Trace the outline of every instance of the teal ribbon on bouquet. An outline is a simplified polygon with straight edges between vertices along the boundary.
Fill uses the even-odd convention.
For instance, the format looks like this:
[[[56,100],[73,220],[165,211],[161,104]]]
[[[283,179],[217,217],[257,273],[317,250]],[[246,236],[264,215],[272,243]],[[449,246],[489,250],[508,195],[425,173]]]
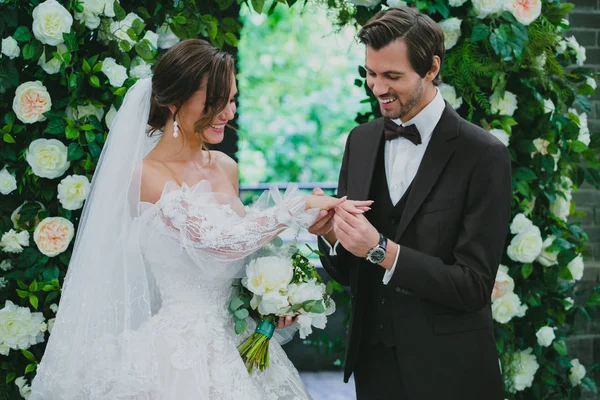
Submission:
[[[271,321],[264,319],[260,321],[255,330],[255,332],[261,334],[265,336],[269,339],[271,339],[273,335],[275,330],[275,326]]]

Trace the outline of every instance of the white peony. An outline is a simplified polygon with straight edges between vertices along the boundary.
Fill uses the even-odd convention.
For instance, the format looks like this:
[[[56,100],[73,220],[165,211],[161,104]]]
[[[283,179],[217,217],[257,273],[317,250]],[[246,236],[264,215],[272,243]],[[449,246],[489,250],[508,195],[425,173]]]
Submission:
[[[13,350],[26,349],[33,345],[42,342],[44,335],[40,328],[44,322],[43,314],[39,312],[32,313],[29,308],[17,306],[7,299],[4,309],[0,309],[0,344],[6,345]]]
[[[454,87],[450,85],[442,83],[438,86],[438,90],[439,90],[442,96],[454,109],[458,109],[462,105],[463,101],[462,97],[457,97],[456,91]]]
[[[507,132],[502,129],[492,129],[488,132],[491,134],[501,141],[504,145],[508,147],[510,143],[510,136]]]
[[[514,261],[524,263],[531,263],[538,257],[542,250],[542,243],[541,232],[537,226],[533,226],[528,230],[518,234],[513,238],[507,250],[508,256]]]
[[[524,304],[522,304],[520,298],[514,292],[510,291],[496,299],[492,304],[492,315],[494,320],[502,324],[506,324],[515,317],[524,317],[528,307]]]
[[[518,21],[524,25],[529,25],[534,21],[540,16],[542,7],[541,0],[509,0],[505,7],[509,11],[511,12]]]
[[[123,66],[119,65],[114,58],[108,57],[102,62],[101,71],[107,76],[110,82],[111,86],[115,87],[119,87],[123,86],[124,82],[128,77],[127,73],[127,69]]]
[[[586,80],[586,84],[591,87],[595,90],[597,87],[597,83],[595,79],[591,77],[587,77]]]
[[[526,217],[523,213],[518,213],[513,219],[510,226],[510,232],[515,235],[526,231],[530,229],[534,226],[532,221]]]
[[[569,372],[569,379],[573,387],[578,386],[586,375],[586,370],[584,366],[580,362],[578,358],[571,360],[572,367]]]
[[[16,40],[11,36],[8,37],[3,39],[2,38],[1,47],[1,53],[5,55],[11,59],[13,59],[19,56],[20,54],[20,49]]]
[[[140,57],[135,57],[131,64],[131,67],[129,75],[133,78],[140,79],[150,76],[152,73],[152,65],[147,63]]]
[[[311,279],[310,281],[303,283],[297,284],[293,284],[289,285],[287,292],[288,297],[290,304],[294,305],[297,304],[302,304],[307,301],[314,300],[322,300],[324,296],[326,288],[324,284],[316,282],[316,279]]]
[[[444,34],[444,45],[446,51],[454,47],[457,43],[461,35],[461,26],[462,20],[452,17],[440,22],[439,25],[442,30]]]
[[[30,144],[26,154],[26,160],[31,167],[34,174],[40,177],[50,179],[54,179],[63,175],[70,166],[68,159],[68,149],[63,143],[56,139],[36,139]]]
[[[166,23],[159,27],[156,32],[159,36],[158,43],[159,48],[164,49],[169,49],[180,41],[179,37],[173,33],[168,23]]]
[[[48,74],[54,74],[59,73],[62,61],[54,57],[45,62],[45,49],[41,56],[38,60],[38,65]],[[61,55],[68,52],[68,48],[63,44],[59,44],[57,47],[57,53]]]
[[[547,250],[552,244],[555,239],[554,235],[549,235],[544,241],[542,245],[543,249],[539,256],[537,257],[536,261],[543,265],[547,267],[555,265],[558,263],[557,259],[558,253],[557,251],[551,252]]]
[[[580,253],[578,256],[574,258],[571,262],[568,263],[567,267],[571,273],[572,276],[574,281],[579,281],[583,277],[584,267],[583,257]]]
[[[513,93],[506,90],[502,96],[497,92],[493,93],[490,97],[491,109],[492,114],[498,114],[503,115],[512,116],[518,107],[516,95]]]
[[[128,42],[132,45],[137,42],[128,35],[127,30],[133,27],[134,20],[142,20],[137,14],[133,13],[129,13],[123,20],[119,21],[115,21],[111,22],[110,27],[110,32],[113,36],[115,38],[119,40]]]
[[[549,113],[552,115],[555,111],[556,108],[555,105],[551,99],[544,99],[543,105],[545,114]]]
[[[48,0],[35,7],[32,14],[33,20],[32,30],[35,37],[44,44],[55,46],[64,42],[63,33],[69,33],[73,22],[73,18],[66,8],[55,0]]]
[[[147,40],[151,45],[154,49],[158,49],[158,45],[159,35],[156,33],[152,31],[147,31],[144,36],[143,39]]]
[[[4,167],[0,172],[0,193],[3,195],[7,195],[17,189],[17,182],[15,176],[12,174]]]
[[[90,192],[90,183],[87,177],[79,175],[71,175],[64,178],[58,185],[58,199],[64,209],[71,210],[76,210],[82,207]]]
[[[258,307],[258,312],[262,315],[282,315],[289,306],[288,298],[277,291],[270,291],[262,295]]]
[[[575,303],[574,299],[570,297],[567,297],[564,299],[566,303],[565,306],[565,310],[568,311],[575,305]]]
[[[504,0],[472,0],[473,6],[476,13],[477,17],[483,19],[489,15],[497,13],[503,11]]]
[[[491,298],[492,302],[505,295],[505,294],[513,292],[514,288],[514,281],[512,277],[508,273],[508,266],[500,265],[497,273],[493,290]]]
[[[49,217],[42,220],[36,227],[34,234],[34,241],[41,253],[49,257],[53,257],[65,251],[68,247],[74,235],[75,230],[71,221],[62,217]]]
[[[13,268],[13,266],[11,260],[7,259],[6,259],[1,262],[0,263],[0,270],[7,271]]]
[[[23,83],[17,87],[13,101],[13,110],[20,121],[27,124],[35,123],[46,120],[46,118],[43,114],[51,109],[52,103],[50,95],[44,85],[39,81],[29,81]]]
[[[546,347],[550,346],[556,337],[554,332],[555,328],[551,328],[551,327],[546,326],[541,328],[536,332],[536,335],[539,346]]]
[[[526,348],[528,349],[513,354],[510,358],[509,363],[506,368],[505,380],[507,388],[510,393],[515,393],[518,391],[522,391],[531,386],[533,382],[536,373],[539,368],[539,365],[535,356],[532,352],[532,348]]]
[[[449,0],[449,5],[453,7],[459,7],[463,5],[467,0]]]
[[[15,230],[11,229],[9,231],[3,234],[0,240],[0,247],[4,252],[9,253],[21,253],[24,247],[29,246],[29,231],[22,231],[18,233]]]
[[[242,281],[243,285],[253,293],[258,295],[262,295],[268,292],[274,291],[285,290],[290,283],[293,277],[293,268],[291,260],[272,256],[258,258],[251,261],[246,268],[246,276]]]
[[[568,217],[570,214],[570,209],[572,197],[571,193],[565,193],[566,199],[559,195],[556,196],[555,201],[551,203],[549,209],[552,214],[566,222]]]
[[[108,112],[105,117],[105,122],[107,126],[109,129],[110,130],[114,122],[114,118],[115,118],[117,114],[117,110],[116,109],[112,104]]]

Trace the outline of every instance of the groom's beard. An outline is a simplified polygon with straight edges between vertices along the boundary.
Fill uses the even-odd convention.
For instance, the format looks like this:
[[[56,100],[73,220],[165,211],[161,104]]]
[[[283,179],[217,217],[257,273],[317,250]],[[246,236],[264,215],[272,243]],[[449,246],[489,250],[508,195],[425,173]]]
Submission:
[[[399,106],[394,109],[388,110],[380,108],[381,112],[384,117],[388,117],[392,119],[400,119],[405,123],[404,117],[418,104],[422,97],[424,93],[424,89],[423,82],[420,80],[410,95],[406,100],[401,99],[397,94],[393,93],[388,94],[388,95],[384,97],[397,97],[396,101]]]

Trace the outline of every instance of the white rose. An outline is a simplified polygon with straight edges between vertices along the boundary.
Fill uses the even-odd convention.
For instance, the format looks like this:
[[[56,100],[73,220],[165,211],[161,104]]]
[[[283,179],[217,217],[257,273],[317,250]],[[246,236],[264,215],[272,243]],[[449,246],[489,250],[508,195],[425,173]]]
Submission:
[[[0,193],[3,195],[7,195],[17,189],[17,183],[16,179],[14,175],[8,172],[5,166],[0,172]]]
[[[147,31],[143,38],[144,39],[148,41],[152,46],[154,49],[158,49],[158,45],[159,35],[156,33],[152,31]]]
[[[580,384],[586,374],[586,370],[584,366],[580,362],[578,358],[571,360],[572,367],[569,373],[569,379],[573,387],[574,387]]]
[[[48,74],[54,74],[59,72],[62,61],[54,57],[47,61],[45,61],[45,49],[41,56],[38,60],[38,65]],[[68,52],[67,47],[63,44],[59,44],[57,47],[57,53],[61,55]]]
[[[566,193],[567,200],[559,195],[556,196],[555,201],[550,204],[549,210],[558,218],[562,219],[563,221],[567,221],[567,219],[570,214],[570,209],[572,197],[571,193]]]
[[[0,289],[2,289],[6,287],[8,283],[4,277],[0,277]]]
[[[536,332],[536,334],[537,340],[539,345],[543,347],[547,347],[551,345],[555,338],[556,337],[554,332],[555,328],[551,328],[551,327],[546,326],[541,328]]]
[[[158,44],[159,48],[164,49],[169,49],[180,41],[179,37],[173,33],[168,23],[166,23],[157,29],[157,33],[159,36],[158,40]]]
[[[325,292],[325,285],[321,283],[317,283],[315,279],[311,279],[309,282],[297,284],[290,284],[287,293],[291,305],[302,304],[307,301],[314,300],[322,300],[324,296]]]
[[[26,154],[26,160],[31,167],[34,174],[42,178],[53,179],[62,176],[70,166],[68,159],[68,149],[63,143],[55,139],[36,139],[30,144]]]
[[[544,107],[544,112],[545,114],[549,113],[553,114],[556,108],[555,105],[551,99],[544,99],[543,105]]]
[[[547,250],[552,244],[555,239],[554,235],[549,235],[544,241],[542,245],[543,249],[539,256],[537,257],[536,261],[543,265],[547,267],[555,265],[558,263],[557,258],[559,252],[551,252]]]
[[[55,46],[64,42],[63,33],[69,33],[73,22],[73,18],[66,8],[65,8],[55,0],[48,0],[35,7],[32,14],[33,20],[32,30],[35,37],[44,44]]]
[[[116,16],[114,9],[114,5],[115,1],[120,4],[120,0],[104,0],[105,2],[104,16],[111,17],[111,18]]]
[[[472,0],[473,6],[476,13],[477,17],[482,19],[488,16],[488,15],[497,13],[503,10],[503,0]]]
[[[140,79],[150,76],[152,73],[151,69],[153,65],[146,63],[141,57],[136,57],[132,62],[132,64],[129,75],[133,78]]]
[[[115,58],[107,57],[102,63],[101,71],[107,76],[110,82],[111,86],[115,87],[119,87],[123,86],[124,82],[128,77],[127,73],[127,69],[123,66],[117,64]]]
[[[500,264],[497,274],[491,298],[493,302],[507,293],[513,292],[514,288],[514,281],[512,277],[508,273],[508,267]]]
[[[117,110],[116,109],[112,104],[108,112],[105,117],[105,122],[110,131],[114,122],[114,118],[115,118],[117,114]]]
[[[506,324],[515,317],[523,317],[528,309],[526,305],[522,304],[518,295],[511,291],[496,299],[492,304],[492,315],[494,320],[502,324]]]
[[[459,7],[463,5],[467,0],[450,0],[449,3],[450,6],[455,7]]]
[[[261,299],[258,308],[258,312],[262,315],[282,315],[287,307],[289,307],[289,304],[287,296],[281,294],[277,291],[270,291],[261,296]]]
[[[83,8],[83,13],[75,13],[75,19],[80,21],[84,21],[87,28],[91,29],[95,29],[99,26],[101,21],[99,16],[104,13],[107,5],[105,0],[80,0]],[[108,0],[108,2],[113,3],[115,0]]]
[[[514,217],[512,222],[510,226],[510,232],[513,234],[517,234],[522,233],[530,229],[534,226],[532,221],[526,217],[523,213],[519,213]]]
[[[457,43],[461,35],[461,26],[462,20],[452,17],[440,22],[439,25],[442,30],[444,34],[444,45],[446,51],[454,47]]]
[[[488,132],[491,134],[501,141],[504,145],[508,147],[510,143],[510,136],[507,132],[502,129],[492,129]]]
[[[4,271],[7,271],[13,268],[13,266],[11,260],[7,259],[4,259],[0,264],[0,269]]]
[[[69,210],[76,210],[82,207],[90,192],[90,183],[87,177],[79,175],[70,175],[63,179],[58,186],[58,198],[63,208]]]
[[[68,247],[74,235],[74,227],[70,220],[60,217],[49,217],[42,220],[36,227],[34,234],[34,241],[41,253],[49,257],[53,257],[65,251]]]
[[[293,277],[293,267],[290,259],[285,259],[273,256],[259,258],[251,261],[246,268],[246,277],[242,279],[243,285],[255,294],[262,295],[268,292],[283,290],[287,288]]]
[[[44,336],[40,328],[44,320],[43,314],[39,312],[31,313],[30,309],[26,307],[19,307],[7,300],[4,308],[0,310],[0,343],[5,345],[14,350],[26,349],[35,344],[42,342]]]
[[[539,17],[541,13],[542,6],[540,0],[510,0],[506,6],[506,9],[511,12],[518,21],[524,25],[529,25]]]
[[[463,101],[462,97],[457,97],[456,91],[454,87],[450,85],[442,83],[438,86],[438,90],[439,90],[442,96],[454,109],[458,109],[462,105]]]
[[[119,21],[113,21],[110,25],[110,31],[112,35],[116,38],[120,40],[125,41],[133,45],[137,42],[129,36],[127,32],[128,29],[132,28],[133,24],[135,20],[142,20],[137,14],[133,13],[129,13],[123,20]]]
[[[530,263],[534,261],[541,252],[543,241],[542,243],[541,232],[537,226],[534,226],[526,231],[518,234],[513,238],[507,250],[508,256],[514,261],[524,263]]]
[[[570,297],[567,297],[564,299],[566,303],[565,306],[565,310],[568,311],[573,307],[575,303],[574,299]]]
[[[532,353],[532,348],[527,348],[526,350],[513,354],[510,358],[509,364],[506,369],[505,380],[508,391],[513,394],[518,391],[522,391],[531,386],[533,382],[536,373],[539,368],[539,365],[536,358]]]
[[[20,121],[29,124],[43,121],[47,118],[43,114],[51,109],[52,103],[50,95],[44,85],[39,81],[29,81],[23,83],[17,87],[13,101],[13,110]]]
[[[3,39],[2,38],[1,47],[1,53],[5,55],[11,59],[13,59],[19,56],[20,54],[20,49],[16,40],[11,36],[8,37]]]
[[[543,53],[533,59],[533,66],[539,70],[543,70],[547,60],[547,56],[546,53]]]
[[[571,273],[572,276],[574,281],[579,281],[583,277],[584,265],[583,258],[581,254],[580,254],[570,262],[567,266],[567,267]]]
[[[4,252],[9,253],[21,253],[24,247],[29,245],[29,231],[22,231],[18,233],[15,230],[11,229],[9,231],[3,234],[0,240],[0,247]]]
[[[587,77],[586,80],[586,84],[591,87],[595,90],[597,87],[597,83],[595,79],[591,77]]]
[[[502,96],[497,92],[493,93],[490,97],[491,109],[492,114],[498,114],[503,115],[512,116],[517,108],[518,108],[516,95],[506,90]]]

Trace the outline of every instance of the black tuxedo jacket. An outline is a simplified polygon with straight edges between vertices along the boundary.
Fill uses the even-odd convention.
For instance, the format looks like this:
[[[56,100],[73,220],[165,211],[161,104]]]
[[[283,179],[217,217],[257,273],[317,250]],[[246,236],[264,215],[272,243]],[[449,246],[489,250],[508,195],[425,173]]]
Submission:
[[[395,236],[389,238],[401,246],[395,272],[386,289],[391,293],[392,309],[389,319],[392,323],[395,346],[400,371],[408,397],[417,400],[459,399],[488,400],[504,399],[497,352],[494,339],[490,300],[496,274],[504,249],[510,215],[511,193],[511,174],[510,157],[506,147],[492,135],[462,118],[447,103],[440,120],[435,128],[411,188],[403,213],[396,222]],[[330,256],[320,237],[323,265],[333,278],[343,285],[349,285],[352,296],[352,313],[346,353],[345,382],[350,377],[356,365],[366,313],[370,313],[373,302],[366,287],[365,270],[369,268],[381,268],[351,254],[339,244],[336,256]],[[339,179],[338,196],[346,195],[353,200],[366,200],[370,192],[377,152],[383,138],[383,118],[357,126],[348,136]]]

